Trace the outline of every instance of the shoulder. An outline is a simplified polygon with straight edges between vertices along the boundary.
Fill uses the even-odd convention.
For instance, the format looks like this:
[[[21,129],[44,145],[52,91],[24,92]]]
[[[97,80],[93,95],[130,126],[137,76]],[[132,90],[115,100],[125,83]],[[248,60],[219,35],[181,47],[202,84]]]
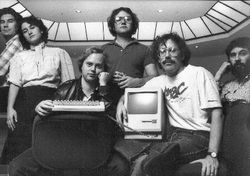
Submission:
[[[105,49],[110,47],[114,45],[114,42],[110,42],[108,43],[107,43],[101,46],[101,49],[105,50]]]
[[[63,88],[70,87],[75,83],[76,83],[77,79],[72,79],[74,80],[69,80],[65,82],[64,82],[61,84],[60,85],[58,88],[58,90]]]
[[[66,50],[63,49],[58,47],[54,47],[48,46],[50,47],[46,46],[45,49],[51,52],[58,53],[67,53]]]
[[[201,66],[188,65],[187,67],[187,71],[189,72],[193,72],[199,75],[204,75],[213,76],[212,73],[205,68]]]

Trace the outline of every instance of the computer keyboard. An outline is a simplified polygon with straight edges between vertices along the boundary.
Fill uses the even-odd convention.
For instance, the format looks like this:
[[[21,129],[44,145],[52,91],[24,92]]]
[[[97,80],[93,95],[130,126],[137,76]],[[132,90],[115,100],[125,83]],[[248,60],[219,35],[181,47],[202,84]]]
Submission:
[[[105,111],[105,107],[104,102],[100,101],[88,101],[70,100],[56,100],[52,102],[54,106],[52,109],[52,111],[67,111],[84,112],[101,112]]]

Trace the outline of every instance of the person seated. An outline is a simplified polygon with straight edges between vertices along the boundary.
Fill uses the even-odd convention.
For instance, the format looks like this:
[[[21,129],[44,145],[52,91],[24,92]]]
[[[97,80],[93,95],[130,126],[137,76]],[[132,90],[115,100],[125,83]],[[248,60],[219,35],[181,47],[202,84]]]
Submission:
[[[112,103],[109,101],[108,94],[109,90],[107,86],[107,83],[109,79],[109,73],[105,72],[104,69],[105,66],[104,61],[105,55],[103,54],[103,50],[95,47],[91,48],[87,49],[82,58],[79,62],[79,68],[81,71],[81,77],[77,79],[68,81],[64,83],[59,87],[54,95],[54,100],[77,100],[92,101],[97,100],[106,102],[106,104]],[[12,176],[23,175],[21,176],[40,175],[39,170],[47,173],[52,171],[47,170],[37,163],[32,154],[32,149],[29,149],[23,153],[16,158],[10,163],[9,170],[9,175]],[[101,168],[105,168],[109,176],[124,176],[128,175],[129,170],[127,162],[116,153],[113,153],[108,160]],[[45,118],[50,116],[48,116],[51,112],[52,107],[53,109],[53,104],[52,100],[43,100],[36,106],[35,110],[40,117]],[[102,176],[105,174],[99,170],[103,170],[98,168],[92,171],[94,175],[98,175]]]
[[[221,102],[216,83],[212,74],[202,67],[194,66],[188,64],[191,54],[184,40],[175,33],[170,33],[157,37],[152,44],[152,49],[153,55],[163,70],[164,74],[150,80],[141,88],[161,88],[165,96],[165,103],[168,110],[168,119],[171,126],[167,133],[167,137],[160,142],[156,142],[137,159],[131,176],[147,175],[152,176],[174,175],[178,167],[184,164],[192,162],[197,162],[202,163],[202,175],[216,175],[218,170],[219,164],[217,156],[219,149],[222,132],[223,117],[221,107]],[[124,96],[119,101],[117,108],[117,117],[120,121],[127,120],[126,109],[124,105]]]

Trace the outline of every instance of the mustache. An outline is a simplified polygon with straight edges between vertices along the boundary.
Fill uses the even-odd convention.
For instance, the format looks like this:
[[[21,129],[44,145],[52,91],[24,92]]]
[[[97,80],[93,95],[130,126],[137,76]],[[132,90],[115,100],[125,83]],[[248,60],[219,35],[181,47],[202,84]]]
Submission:
[[[162,62],[162,64],[167,64],[169,63],[172,64],[176,62],[172,60],[171,59],[170,57],[166,57]]]

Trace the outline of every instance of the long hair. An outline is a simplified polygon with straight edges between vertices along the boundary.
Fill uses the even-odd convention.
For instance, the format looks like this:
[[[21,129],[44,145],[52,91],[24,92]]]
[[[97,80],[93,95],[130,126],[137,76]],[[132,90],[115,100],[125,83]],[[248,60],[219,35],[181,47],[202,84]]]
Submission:
[[[177,33],[170,33],[168,34],[164,34],[161,36],[157,36],[154,40],[151,46],[152,51],[152,55],[153,57],[159,65],[161,67],[159,63],[159,47],[160,45],[165,43],[166,41],[170,39],[170,40],[174,41],[180,50],[181,54],[184,58],[183,63],[184,66],[187,66],[189,62],[191,55],[191,53],[187,45],[186,44],[185,40],[180,37]]]
[[[19,36],[20,41],[23,46],[23,48],[28,49],[30,49],[30,43],[28,43],[28,42],[25,38],[22,31],[21,25],[26,22],[27,23],[31,25],[37,26],[40,30],[41,32],[41,36],[42,34],[41,38],[43,42],[47,43],[48,37],[48,32],[47,28],[42,21],[42,20],[37,18],[33,16],[28,16],[30,17],[26,17],[22,19],[20,26],[18,30]]]
[[[129,8],[127,7],[122,7],[118,8],[112,11],[111,15],[109,16],[107,20],[110,33],[115,37],[116,36],[115,25],[115,17],[120,11],[124,11],[129,14],[130,14],[130,15],[132,19],[132,30],[131,28],[130,35],[131,35],[135,34],[139,24],[139,19],[138,19],[136,14],[132,12],[133,11]]]

